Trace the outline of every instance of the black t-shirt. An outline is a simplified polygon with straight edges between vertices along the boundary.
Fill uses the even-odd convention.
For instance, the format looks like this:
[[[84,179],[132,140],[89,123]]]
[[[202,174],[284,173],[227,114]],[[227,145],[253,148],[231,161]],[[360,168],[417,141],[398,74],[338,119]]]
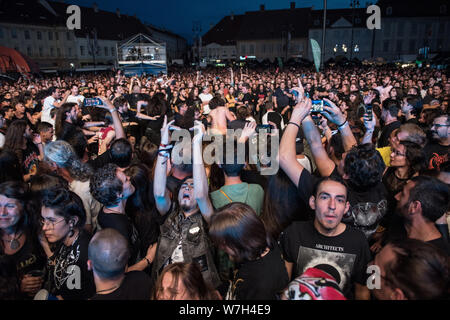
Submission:
[[[430,143],[425,146],[424,151],[426,157],[428,169],[435,169],[440,170],[440,165],[450,160],[450,145],[448,146],[444,146],[437,143]]]
[[[107,294],[96,294],[89,300],[150,300],[152,288],[151,281],[150,277],[145,273],[141,271],[132,271],[125,274],[125,277],[122,282],[119,288],[111,293]]]
[[[92,272],[87,269],[88,251],[89,242],[91,237],[88,233],[81,231],[76,241],[70,247],[60,243],[54,254],[49,260],[48,266],[50,271],[49,274],[49,294],[56,296],[61,295],[64,300],[85,300],[91,297],[95,292],[95,285]],[[75,279],[79,276],[82,278],[79,282]]]
[[[275,300],[278,293],[286,287],[289,281],[287,272],[281,255],[281,251],[276,243],[273,249],[263,257],[257,260],[241,264],[235,272],[234,278],[230,284],[226,299],[229,300]]]
[[[280,114],[282,110],[282,109],[288,105],[289,105],[289,98],[286,94],[287,90],[286,87],[283,91],[281,88],[277,88],[274,93],[274,95],[276,98],[278,108],[277,110]]]
[[[124,236],[129,242],[131,254],[130,255],[129,264],[131,265],[135,264],[139,257],[140,240],[138,235],[137,230],[132,223],[130,218],[125,214],[105,213],[103,209],[99,212],[97,220],[99,225],[102,229],[111,228],[116,230]]]
[[[450,256],[450,246],[448,242],[444,237],[440,237],[440,238],[433,240],[427,242],[437,247],[443,251],[448,256]]]
[[[94,159],[92,159],[87,162],[93,169],[97,169],[101,168],[105,165],[112,162],[111,154],[109,149],[101,155],[97,157]]]
[[[228,123],[227,126],[228,129],[234,129],[232,130],[242,129],[246,126],[244,125],[249,121],[241,119],[236,119],[238,120],[234,120]]]
[[[29,139],[27,139],[26,149],[22,151],[22,164],[23,174],[26,175],[32,173],[32,174],[36,173],[39,162],[39,157],[40,153],[38,147]]]
[[[0,284],[2,287],[0,290],[0,300],[26,299],[30,299],[30,297],[19,292],[20,282],[23,276],[31,271],[38,270],[45,272],[47,258],[36,238],[32,238],[31,234],[27,234],[27,237],[23,246],[14,255],[8,255],[4,254],[3,249],[0,244]],[[16,288],[12,290],[7,290],[7,282],[8,283]]]
[[[367,278],[367,265],[371,259],[371,255],[367,241],[362,232],[350,226],[346,225],[346,230],[339,235],[332,237],[328,237],[321,234],[315,229],[313,220],[305,222],[293,222],[285,231],[281,236],[280,241],[285,260],[294,264],[292,275],[294,278],[302,274],[306,269],[320,266],[320,269],[325,270],[336,279],[342,291],[347,298],[352,299],[354,291],[353,285],[355,282],[365,286]]]
[[[382,128],[381,134],[378,140],[378,147],[380,148],[384,147],[389,146],[389,139],[391,134],[394,130],[399,128],[401,124],[399,121],[395,121],[387,125]]]
[[[125,98],[128,102],[132,111],[136,111],[137,106],[137,102],[141,100],[150,100],[150,96],[146,94],[138,93],[130,93],[132,94],[127,94],[124,96]]]

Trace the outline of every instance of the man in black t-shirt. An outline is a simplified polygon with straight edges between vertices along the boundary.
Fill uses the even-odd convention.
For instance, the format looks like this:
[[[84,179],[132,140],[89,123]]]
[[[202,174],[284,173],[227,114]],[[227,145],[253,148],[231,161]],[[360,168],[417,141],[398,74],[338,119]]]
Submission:
[[[319,267],[334,277],[347,298],[354,298],[367,300],[371,296],[365,284],[367,279],[366,269],[371,257],[367,240],[362,232],[341,222],[344,214],[348,212],[350,205],[347,199],[347,188],[339,179],[328,177],[318,183],[313,194],[309,199],[309,204],[315,212],[315,221],[295,222],[290,225],[281,236],[281,243],[287,271],[291,279],[300,275],[309,268]]]
[[[435,169],[439,170],[441,165],[446,162],[450,159],[449,155],[450,149],[450,115],[446,114],[435,118],[431,127],[431,131],[432,137],[436,142],[431,143],[424,147],[424,151],[427,159],[427,163],[428,169]]]
[[[135,188],[131,182],[129,177],[115,164],[110,163],[97,170],[96,174],[90,177],[90,191],[93,197],[104,206],[99,213],[97,219],[100,229],[111,228],[116,230],[127,239],[131,247],[131,252],[129,261],[132,266],[129,270],[136,270],[143,271],[148,267],[153,259],[155,251],[152,251],[152,245],[148,248],[147,253],[143,253],[139,252],[140,242],[140,238],[138,233],[130,218],[126,215],[125,208],[127,199],[135,192]]]
[[[141,271],[129,271],[125,273],[128,260],[130,254],[127,240],[117,231],[113,229],[105,229],[96,233],[89,243],[88,256],[88,269],[93,271],[96,288],[96,293],[90,300],[150,300],[151,294],[151,284],[150,277],[145,273]]]
[[[402,192],[396,195],[397,202],[397,210],[401,218],[398,222],[403,222],[403,226],[395,225],[387,232],[391,239],[400,239],[405,235],[409,238],[421,240],[432,244],[444,251],[450,257],[450,246],[448,242],[436,226],[436,221],[446,214],[450,207],[450,191],[448,185],[438,179],[426,176],[419,176],[411,179],[403,188]]]

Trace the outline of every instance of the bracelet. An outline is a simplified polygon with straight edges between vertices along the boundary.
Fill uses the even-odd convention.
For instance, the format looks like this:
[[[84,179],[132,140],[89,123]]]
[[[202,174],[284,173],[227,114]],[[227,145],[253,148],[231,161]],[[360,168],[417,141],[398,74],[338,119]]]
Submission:
[[[163,157],[165,158],[169,158],[170,156],[169,152],[165,151],[160,151],[159,150],[158,155]]]
[[[115,108],[111,109],[108,109],[110,113],[112,113],[118,110]]]
[[[146,257],[143,258],[147,261],[148,266],[152,265],[151,264],[150,260]]]
[[[301,127],[297,124],[293,122],[288,122],[288,126],[290,124],[292,124],[298,127],[298,129],[301,129]]]
[[[344,123],[343,123],[339,125],[337,125],[338,129],[344,128],[347,124],[348,126],[348,121],[346,120],[345,119]]]

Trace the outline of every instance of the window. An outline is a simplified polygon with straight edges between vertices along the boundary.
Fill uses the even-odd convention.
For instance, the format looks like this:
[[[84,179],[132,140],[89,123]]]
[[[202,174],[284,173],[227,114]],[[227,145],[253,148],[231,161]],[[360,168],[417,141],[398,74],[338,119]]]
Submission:
[[[108,51],[108,47],[104,47],[105,56],[108,56],[109,55]]]
[[[66,38],[69,42],[71,39],[70,32],[66,32]]]
[[[389,15],[387,16],[392,15],[392,7],[387,7],[386,11],[386,15]]]
[[[32,48],[31,47],[27,47],[27,54],[29,57],[32,56]]]
[[[48,35],[49,40],[53,40],[53,33],[54,32],[50,31],[49,30]]]
[[[111,55],[114,56],[115,54],[115,48],[113,47],[111,47]]]
[[[409,53],[411,53],[415,52],[415,40],[410,40],[409,43]]]
[[[11,29],[11,36],[13,39],[17,39],[18,35],[17,37],[17,30],[15,29]]]
[[[252,43],[250,46],[250,54],[253,55],[254,53],[254,46]]]
[[[384,52],[388,52],[389,50],[389,40],[384,40],[383,45],[383,50]]]
[[[245,45],[241,45],[241,54],[245,55],[246,50],[246,46]]]
[[[61,57],[61,49],[59,48],[57,48],[57,56],[60,57]]]
[[[80,52],[81,56],[84,56],[85,54],[85,47],[84,46],[80,46]]]
[[[55,55],[54,49],[52,46],[50,49],[50,54],[53,58]]]
[[[30,38],[30,34],[29,30],[25,30],[24,32],[24,36],[26,40],[29,40]]]
[[[72,48],[69,47],[68,50],[68,56],[71,57],[72,55]]]
[[[41,47],[39,47],[39,56],[42,57],[43,57],[44,53],[43,52],[43,48]]]
[[[403,51],[402,50],[402,40],[397,40],[397,47],[396,51],[399,52]]]
[[[42,40],[42,35],[41,31],[37,31],[37,38],[38,40]]]
[[[55,32],[55,40],[59,41],[59,33],[57,32]]]

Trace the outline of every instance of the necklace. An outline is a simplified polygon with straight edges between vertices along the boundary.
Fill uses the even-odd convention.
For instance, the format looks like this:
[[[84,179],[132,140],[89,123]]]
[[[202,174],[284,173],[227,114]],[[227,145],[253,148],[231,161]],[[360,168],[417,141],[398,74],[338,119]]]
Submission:
[[[96,291],[96,293],[99,293],[108,291],[116,289],[120,286],[118,285],[116,285],[112,287],[111,288],[102,290]]]
[[[10,240],[8,238],[7,240],[3,239],[4,242],[9,242],[10,249],[13,250],[17,250],[20,246],[20,242],[18,241],[23,234],[22,232],[19,236],[12,237],[14,238]]]

